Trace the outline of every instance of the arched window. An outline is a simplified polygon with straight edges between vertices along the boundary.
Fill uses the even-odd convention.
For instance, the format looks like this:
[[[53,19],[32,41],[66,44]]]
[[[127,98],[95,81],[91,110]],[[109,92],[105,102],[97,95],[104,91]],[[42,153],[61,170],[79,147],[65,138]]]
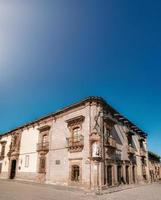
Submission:
[[[46,134],[44,135],[43,135],[42,139],[42,143],[44,143],[48,142],[48,135]]]
[[[80,131],[80,127],[77,127],[73,129],[73,141],[75,142],[80,141],[81,134]]]
[[[79,182],[80,178],[80,167],[77,165],[73,165],[72,167],[71,176],[71,180],[77,182]]]

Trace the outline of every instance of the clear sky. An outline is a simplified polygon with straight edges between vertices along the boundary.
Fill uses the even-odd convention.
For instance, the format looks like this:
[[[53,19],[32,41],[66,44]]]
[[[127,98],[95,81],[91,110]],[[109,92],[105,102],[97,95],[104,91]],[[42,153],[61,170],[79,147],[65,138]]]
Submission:
[[[22,124],[35,119],[43,115],[54,111],[90,95],[95,95],[104,97],[111,105],[135,123],[142,129],[149,134],[149,149],[155,152],[161,154],[161,0],[136,0],[134,1],[124,0],[35,0],[0,0],[0,133]]]

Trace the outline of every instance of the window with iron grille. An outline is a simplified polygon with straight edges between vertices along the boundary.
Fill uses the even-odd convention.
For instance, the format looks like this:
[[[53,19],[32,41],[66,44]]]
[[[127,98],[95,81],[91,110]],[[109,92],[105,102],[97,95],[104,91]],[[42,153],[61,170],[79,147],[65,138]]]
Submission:
[[[73,142],[77,142],[80,141],[81,133],[80,127],[77,127],[73,129]]]
[[[71,180],[77,182],[79,182],[80,178],[80,167],[77,165],[73,165],[72,167]]]
[[[29,167],[29,155],[26,155],[25,158],[25,167]]]

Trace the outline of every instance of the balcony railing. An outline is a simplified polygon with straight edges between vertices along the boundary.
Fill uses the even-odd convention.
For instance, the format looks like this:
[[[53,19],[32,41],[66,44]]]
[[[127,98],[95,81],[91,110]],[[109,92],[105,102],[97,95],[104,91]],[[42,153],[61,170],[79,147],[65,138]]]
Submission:
[[[135,154],[135,150],[132,146],[128,146],[128,154]]]
[[[49,142],[44,142],[42,143],[38,143],[37,146],[37,151],[49,151]]]
[[[107,142],[106,141],[105,146],[115,149],[117,148],[116,144],[116,140],[114,138],[110,137],[108,137]]]
[[[80,138],[75,138],[73,137],[67,138],[67,147],[71,153],[72,152],[82,151],[84,144],[84,138],[81,134],[81,136],[78,137]]]

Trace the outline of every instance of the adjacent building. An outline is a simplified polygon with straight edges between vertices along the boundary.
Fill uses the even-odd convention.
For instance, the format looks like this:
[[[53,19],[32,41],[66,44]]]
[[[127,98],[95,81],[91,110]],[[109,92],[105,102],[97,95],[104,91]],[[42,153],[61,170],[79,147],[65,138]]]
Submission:
[[[161,169],[160,156],[157,155],[152,152],[149,151],[148,153],[149,161],[149,168],[150,180],[151,182],[155,182],[161,180]]]
[[[99,97],[89,97],[81,101],[56,112],[29,123],[21,126],[1,135],[0,138],[0,178],[24,180],[63,185],[75,186],[90,189],[102,189],[123,184],[132,184],[136,183],[149,182],[150,178],[147,144],[147,134],[118,112],[113,108],[103,99]]]

